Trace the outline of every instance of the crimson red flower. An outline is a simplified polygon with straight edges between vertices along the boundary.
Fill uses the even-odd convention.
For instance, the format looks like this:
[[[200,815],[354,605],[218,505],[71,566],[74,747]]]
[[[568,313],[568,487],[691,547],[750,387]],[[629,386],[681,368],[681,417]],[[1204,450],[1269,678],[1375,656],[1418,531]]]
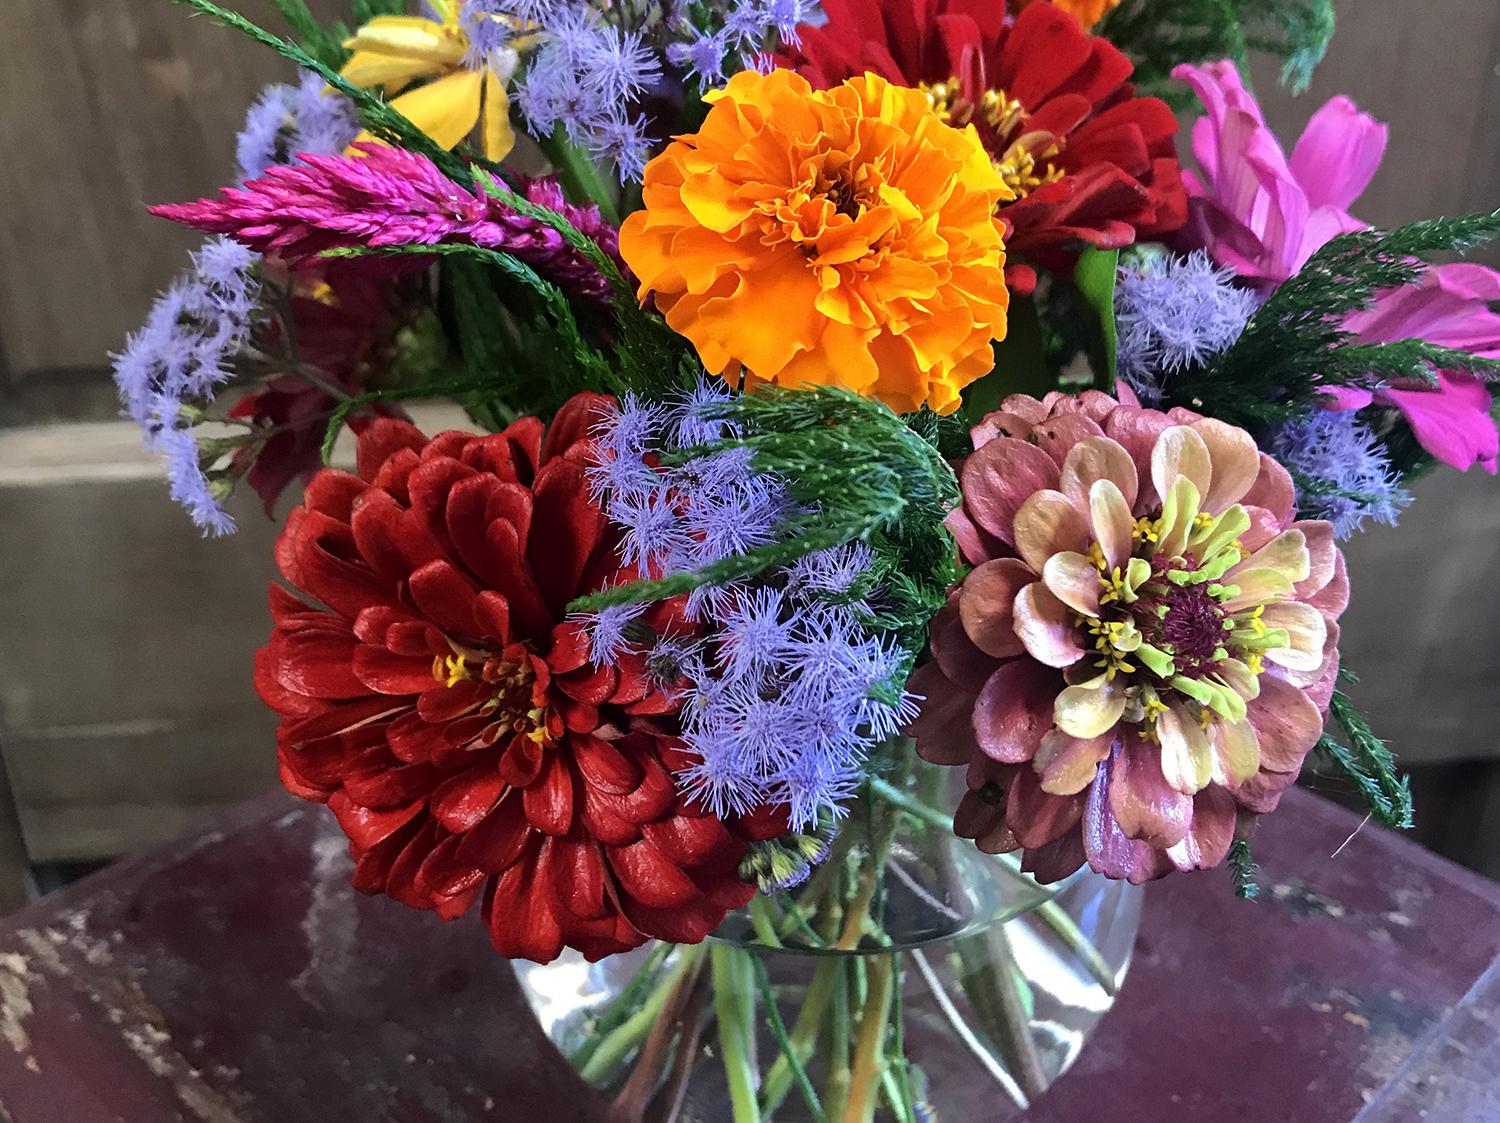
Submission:
[[[289,309],[296,335],[298,362],[318,374],[323,387],[297,373],[278,376],[236,402],[230,413],[257,426],[265,439],[247,443],[236,453],[233,474],[241,475],[259,496],[269,517],[283,491],[295,481],[309,479],[321,464],[321,448],[329,420],[340,402],[324,388],[331,385],[353,395],[377,385],[396,354],[395,335],[406,319],[404,306],[411,300],[407,280],[388,261],[321,263],[287,273],[292,292]],[[374,416],[404,416],[398,406],[376,402],[351,415],[348,426],[358,434]],[[264,345],[273,354],[287,346],[276,323],[270,325]]]
[[[825,25],[800,27],[800,47],[787,49],[780,60],[823,89],[870,70],[899,85],[925,88],[935,112],[954,125],[974,124],[999,171],[1018,196],[998,212],[1010,227],[1007,249],[1056,272],[1071,269],[1071,254],[1085,243],[1111,249],[1175,232],[1187,221],[1186,201],[1175,153],[1176,119],[1160,99],[1134,96],[1130,61],[1110,43],[1086,33],[1073,15],[1051,4],[1032,4],[1008,22],[1004,4],[995,0],[827,0]],[[1006,277],[1014,290],[1028,292],[1035,275],[1009,268]]]
[[[713,817],[681,796],[672,774],[689,762],[673,732],[675,703],[648,674],[643,657],[623,654],[617,667],[591,664],[584,630],[565,611],[574,596],[636,576],[620,563],[616,536],[586,487],[587,435],[602,398],[579,394],[561,410],[549,430],[527,417],[492,437],[448,432],[429,440],[406,421],[376,419],[358,440],[358,475],[325,469],[313,479],[277,543],[280,572],[308,601],[272,586],[274,632],[257,659],[256,687],[282,719],[278,737],[282,780],[294,794],[328,804],[351,841],[357,887],[452,919],[483,895],[483,918],[502,955],[548,961],[569,945],[594,960],[654,938],[698,942],[754,891],[738,874],[743,828]],[[645,621],[660,632],[683,629],[678,601],[651,607]]]

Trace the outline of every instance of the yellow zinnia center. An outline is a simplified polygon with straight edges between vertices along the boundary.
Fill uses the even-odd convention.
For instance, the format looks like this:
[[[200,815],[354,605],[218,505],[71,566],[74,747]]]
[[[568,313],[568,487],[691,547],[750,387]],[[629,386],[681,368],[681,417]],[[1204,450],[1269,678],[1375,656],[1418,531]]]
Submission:
[[[1043,186],[1059,180],[1067,173],[1052,162],[1060,156],[1065,145],[1065,137],[1044,131],[1027,129],[1028,114],[1021,102],[999,88],[984,91],[977,105],[963,96],[957,77],[944,82],[920,84],[934,113],[944,123],[960,128],[974,123],[996,170],[1018,199]]]

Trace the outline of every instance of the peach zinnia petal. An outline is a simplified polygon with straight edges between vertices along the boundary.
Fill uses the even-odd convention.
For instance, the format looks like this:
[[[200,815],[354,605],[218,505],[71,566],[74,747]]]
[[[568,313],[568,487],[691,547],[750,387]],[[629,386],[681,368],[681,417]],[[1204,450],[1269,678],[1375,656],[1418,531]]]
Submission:
[[[1017,597],[1014,610],[1015,630],[1030,655],[1039,662],[1051,667],[1061,668],[1073,665],[1085,656],[1087,650],[1078,642],[1071,609],[1049,591],[1043,583],[1039,581],[1026,586]],[[1091,732],[1082,736],[1098,735]]]
[[[1111,733],[1088,739],[1075,738],[1057,729],[1052,729],[1044,736],[1033,760],[1033,766],[1038,772],[1043,790],[1058,795],[1074,794],[1082,790],[1094,779],[1098,765],[1109,753],[1113,738]]]
[[[1133,546],[1133,521],[1127,499],[1113,480],[1101,479],[1093,484],[1088,499],[1088,503],[1094,536],[1109,567],[1122,566],[1129,557]]]
[[[1014,520],[1017,513],[1030,496],[1040,490],[1054,487],[1058,480],[1058,469],[1049,456],[1025,441],[1007,437],[1000,437],[988,442],[965,461],[960,476],[965,508],[979,527],[1008,544],[1014,544]]]
[[[1032,759],[1052,724],[1051,705],[1061,679],[1056,673],[1023,659],[1005,662],[992,674],[974,703],[972,722],[974,735],[979,746],[990,759],[1006,763],[1022,763]]]
[[[1130,838],[1142,839],[1158,849],[1174,845],[1184,837],[1189,827],[1192,808],[1191,795],[1179,791],[1168,779],[1163,770],[1163,757],[1154,744],[1127,737],[1115,765],[1109,788],[1110,807],[1123,833]]]
[[[1209,417],[1192,423],[1191,428],[1204,441],[1212,463],[1211,484],[1204,493],[1202,506],[1205,511],[1217,515],[1241,500],[1255,482],[1260,472],[1259,451],[1253,438],[1244,430]]]
[[[1138,477],[1134,461],[1124,447],[1108,437],[1088,437],[1073,446],[1062,465],[1059,488],[1082,507],[1086,502],[1096,481],[1107,480],[1113,482],[1124,498],[1127,508],[1134,503],[1138,489]]]
[[[1207,445],[1198,433],[1187,426],[1179,425],[1166,428],[1157,439],[1151,458],[1151,478],[1156,492],[1164,498],[1179,479],[1191,480],[1201,498],[1209,493],[1213,475],[1213,464]]]
[[[1284,772],[1295,772],[1299,770],[1306,755],[1316,743],[1322,731],[1322,714],[1302,690],[1269,674],[1262,677],[1260,697],[1248,703],[1248,719],[1254,727],[1259,741],[1262,768]]]
[[[1091,528],[1081,509],[1060,491],[1042,490],[1031,495],[1017,512],[1014,522],[1014,541],[1018,554],[1039,575],[1050,557],[1062,551],[1086,552],[1091,540]]]
[[[959,589],[959,612],[966,634],[979,649],[996,658],[1007,658],[1020,654],[1025,649],[1014,628],[1014,604],[1017,594],[1035,579],[1035,574],[1020,560],[1005,558],[985,562],[970,573]]]
[[[1079,553],[1067,551],[1053,555],[1048,559],[1043,571],[1043,583],[1058,599],[1084,616],[1097,617],[1099,612],[1100,583],[1098,570],[1090,559]]]
[[[1199,722],[1180,705],[1173,705],[1157,719],[1156,727],[1160,742],[1161,769],[1168,783],[1177,791],[1190,795],[1208,785],[1212,775],[1212,755],[1207,735]]]
[[[1315,671],[1323,664],[1327,627],[1322,615],[1312,606],[1295,601],[1267,605],[1262,615],[1262,621],[1268,629],[1284,629],[1290,641],[1288,646],[1267,650],[1266,657],[1269,661],[1283,667],[1300,671]]]

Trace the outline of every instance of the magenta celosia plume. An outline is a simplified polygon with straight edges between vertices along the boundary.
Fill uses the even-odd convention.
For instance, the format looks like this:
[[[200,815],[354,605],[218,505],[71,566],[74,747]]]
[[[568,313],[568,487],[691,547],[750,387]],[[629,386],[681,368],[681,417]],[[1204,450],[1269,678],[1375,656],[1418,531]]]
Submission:
[[[1328,522],[1295,519],[1292,478],[1241,429],[1182,410],[1159,413],[1090,390],[1082,395],[1012,396],[973,429],[975,451],[961,467],[963,505],[947,521],[972,569],[930,627],[933,660],[914,675],[911,688],[928,699],[912,730],[920,754],[933,762],[968,767],[968,789],[955,818],[956,829],[988,852],[1022,850],[1024,866],[1046,881],[1066,876],[1085,862],[1102,874],[1141,882],[1170,871],[1212,867],[1224,859],[1241,820],[1273,809],[1319,737],[1337,670],[1337,620],[1348,602],[1347,574]]]
[[[360,156],[302,155],[298,164],[274,167],[238,188],[225,188],[219,195],[189,203],[151,207],[151,212],[202,231],[224,234],[258,251],[296,264],[329,249],[354,246],[398,246],[464,242],[508,252],[570,291],[602,298],[608,286],[595,267],[546,224],[519,214],[481,190],[471,190],[448,178],[426,157],[398,148],[368,143]],[[534,180],[524,188],[528,200],[558,212],[617,259],[616,231],[592,208],[569,206],[554,181]]]
[[[1199,170],[1183,169],[1191,216],[1184,238],[1248,282],[1267,292],[1299,271],[1316,251],[1339,234],[1369,228],[1348,210],[1369,183],[1384,154],[1388,130],[1345,97],[1334,97],[1314,114],[1288,158],[1231,61],[1177,66],[1172,75],[1190,84],[1206,111],[1193,128],[1192,147]],[[1379,293],[1372,308],[1350,316],[1344,326],[1366,343],[1385,343],[1414,338],[1488,357],[1500,357],[1500,319],[1488,306],[1500,296],[1500,274],[1473,264],[1430,267],[1418,285]],[[1327,399],[1333,409],[1357,409],[1373,404],[1395,408],[1403,414],[1420,444],[1437,459],[1462,470],[1476,463],[1495,473],[1500,440],[1490,414],[1491,394],[1480,380],[1463,371],[1438,371],[1435,383],[1405,382],[1378,389],[1330,386]]]

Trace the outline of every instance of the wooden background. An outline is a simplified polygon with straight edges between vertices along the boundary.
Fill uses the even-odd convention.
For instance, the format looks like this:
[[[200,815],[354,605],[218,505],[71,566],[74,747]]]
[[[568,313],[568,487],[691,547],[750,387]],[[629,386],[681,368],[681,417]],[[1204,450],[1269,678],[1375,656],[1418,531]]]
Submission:
[[[265,637],[264,593],[273,528],[248,502],[239,504],[243,533],[227,542],[203,542],[169,502],[129,426],[117,421],[104,358],[139,321],[154,294],[180,267],[196,236],[146,215],[142,202],[190,199],[222,185],[233,172],[233,135],[261,84],[291,77],[281,60],[165,0],[5,0],[6,61],[0,68],[0,528],[0,741],[31,858],[50,861],[97,858],[174,834],[191,818],[273,783],[272,722],[249,688],[249,654]],[[1481,866],[1496,856],[1473,849],[1477,836],[1500,837],[1495,758],[1500,756],[1500,666],[1491,637],[1500,633],[1500,486],[1483,475],[1442,472],[1424,480],[1400,531],[1372,531],[1349,547],[1357,589],[1346,627],[1347,658],[1365,676],[1359,699],[1408,760],[1467,762],[1423,771],[1424,785],[1448,784],[1431,803],[1427,836]],[[1295,100],[1275,87],[1272,67],[1255,75],[1270,118],[1289,146],[1312,110],[1334,92],[1346,92],[1392,128],[1387,160],[1356,213],[1379,225],[1500,205],[1500,5],[1493,0],[1352,0],[1339,6],[1343,24],[1309,94]],[[271,23],[268,0],[241,0],[246,13]]]

